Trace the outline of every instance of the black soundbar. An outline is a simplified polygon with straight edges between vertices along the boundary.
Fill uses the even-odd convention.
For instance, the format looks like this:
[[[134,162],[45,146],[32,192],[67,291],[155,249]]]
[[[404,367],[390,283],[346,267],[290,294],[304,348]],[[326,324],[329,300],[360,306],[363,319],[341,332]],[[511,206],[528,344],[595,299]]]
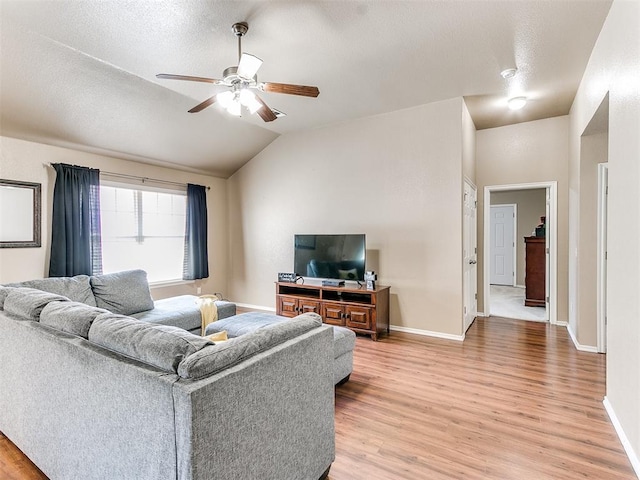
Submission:
[[[343,280],[332,279],[328,279],[326,280],[322,280],[322,286],[339,287],[341,287],[345,285],[345,281]]]

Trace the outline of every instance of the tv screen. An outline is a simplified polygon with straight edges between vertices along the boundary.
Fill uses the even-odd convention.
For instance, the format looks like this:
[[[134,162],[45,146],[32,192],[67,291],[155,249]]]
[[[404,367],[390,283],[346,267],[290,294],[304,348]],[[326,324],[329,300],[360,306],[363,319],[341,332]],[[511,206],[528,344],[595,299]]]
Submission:
[[[322,235],[294,235],[294,271],[299,275],[306,277],[347,280],[364,281],[366,249],[365,234],[353,234],[331,235],[324,234]]]

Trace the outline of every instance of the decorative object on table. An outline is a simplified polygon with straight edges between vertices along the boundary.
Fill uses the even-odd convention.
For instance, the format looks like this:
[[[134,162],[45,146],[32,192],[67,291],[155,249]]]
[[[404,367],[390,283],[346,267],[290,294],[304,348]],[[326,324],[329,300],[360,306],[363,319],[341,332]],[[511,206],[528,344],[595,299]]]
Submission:
[[[280,282],[284,282],[295,283],[298,277],[296,273],[283,272],[279,272],[278,275],[278,281]]]
[[[215,322],[218,318],[218,314],[217,307],[215,302],[221,299],[217,295],[213,294],[214,295],[205,295],[199,296],[196,300],[196,304],[199,306],[201,314],[201,333],[203,334],[207,326],[211,323]]]
[[[366,271],[364,278],[366,282],[366,288],[372,290],[376,289],[375,288],[375,283],[377,279],[377,273],[376,275],[374,271]]]
[[[14,248],[41,247],[41,184],[10,180],[0,179],[0,248]]]
[[[545,237],[546,235],[546,217],[541,215],[540,219],[541,223],[536,227],[535,232],[535,236],[538,237]]]

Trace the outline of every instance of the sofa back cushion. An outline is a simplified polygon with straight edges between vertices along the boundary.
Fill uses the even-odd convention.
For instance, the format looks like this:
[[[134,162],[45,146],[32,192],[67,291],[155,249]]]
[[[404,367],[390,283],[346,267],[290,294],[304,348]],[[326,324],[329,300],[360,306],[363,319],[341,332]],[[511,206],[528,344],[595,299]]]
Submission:
[[[96,302],[97,306],[118,314],[127,315],[149,310],[154,308],[154,303],[150,293],[146,272],[142,270],[131,270],[107,274],[92,276],[90,282]]]
[[[4,305],[6,298],[11,290],[13,290],[15,287],[4,286],[0,285],[0,310],[4,310]]]
[[[133,318],[106,312],[96,317],[89,330],[88,339],[94,343],[108,349],[157,367],[168,372],[176,373],[178,366],[183,359],[205,347],[212,344],[209,340],[192,334],[180,328],[148,323]]]
[[[5,312],[13,314],[20,317],[35,321],[39,321],[41,312],[46,305],[51,302],[70,301],[65,297],[40,290],[29,288],[16,288],[10,290],[4,302],[4,308]]]
[[[86,275],[79,275],[72,277],[55,277],[31,280],[8,285],[11,286],[32,288],[63,296],[73,301],[82,303],[92,306],[96,306],[96,302],[90,284],[90,277]]]
[[[57,302],[49,302],[42,310],[40,316],[40,323],[65,332],[87,338],[90,327],[95,318],[100,315],[106,313],[110,313],[107,310],[96,307],[92,307],[78,302]]]
[[[285,322],[277,323],[260,328],[254,331],[205,348],[185,358],[179,365],[177,372],[180,377],[188,379],[198,379],[215,373],[239,363],[250,357],[309,331],[322,325],[321,317],[313,313],[306,313]]]

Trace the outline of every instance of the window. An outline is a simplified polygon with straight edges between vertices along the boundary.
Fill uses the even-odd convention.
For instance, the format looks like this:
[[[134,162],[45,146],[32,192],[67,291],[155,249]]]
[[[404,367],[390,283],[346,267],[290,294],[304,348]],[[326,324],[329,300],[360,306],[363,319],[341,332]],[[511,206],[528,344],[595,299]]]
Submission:
[[[184,250],[186,213],[186,192],[170,191],[145,187],[107,184],[103,182],[100,187],[103,269],[104,273],[133,269],[142,269],[147,272],[149,283],[182,280]]]

